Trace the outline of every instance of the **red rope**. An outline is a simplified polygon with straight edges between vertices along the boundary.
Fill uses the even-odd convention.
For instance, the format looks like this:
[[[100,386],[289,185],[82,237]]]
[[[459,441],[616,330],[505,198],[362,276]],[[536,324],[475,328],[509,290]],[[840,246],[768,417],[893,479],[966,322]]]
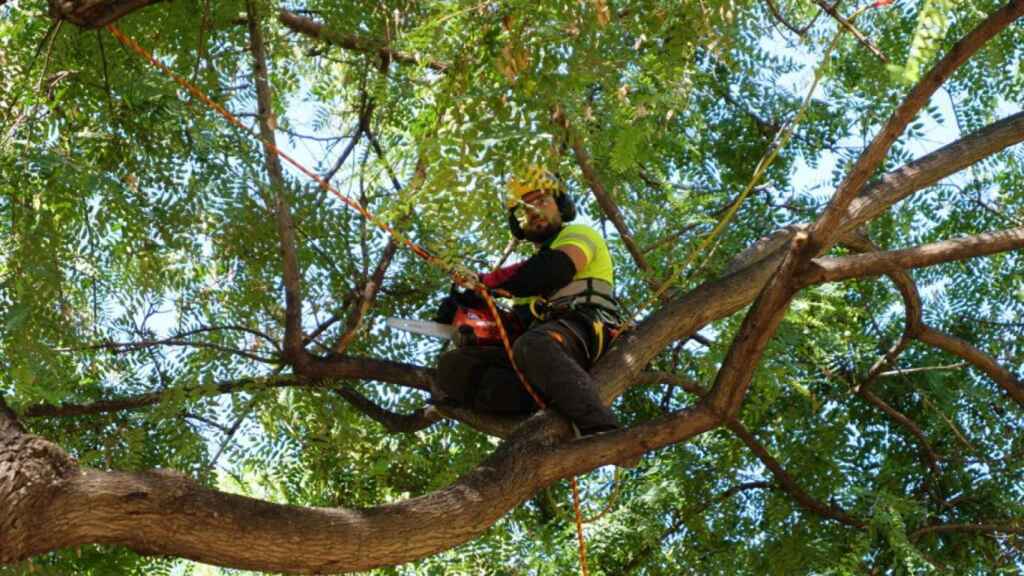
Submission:
[[[200,89],[159,61],[147,50],[111,23],[105,27],[121,44],[138,54],[233,125],[259,140],[271,153],[283,159],[317,183],[322,189],[333,194],[366,219],[402,243],[427,262],[438,267],[453,276],[457,283],[464,284],[459,277],[447,264],[429,253],[425,248],[413,242],[385,223],[378,220],[369,210],[356,200],[340,192],[324,179],[270,142],[246,127],[235,115],[213,100]],[[541,410],[547,405],[529,383],[516,363],[509,338],[493,299],[484,286],[470,286],[482,295],[496,321],[505,351],[514,370],[523,385]],[[577,479],[572,477],[572,489],[576,519],[581,573],[585,576],[589,575],[586,558],[586,548],[582,524]]]

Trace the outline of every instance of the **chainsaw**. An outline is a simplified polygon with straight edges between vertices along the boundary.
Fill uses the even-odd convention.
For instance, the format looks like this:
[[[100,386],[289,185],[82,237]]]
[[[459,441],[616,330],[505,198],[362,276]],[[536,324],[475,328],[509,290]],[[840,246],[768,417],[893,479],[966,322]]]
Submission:
[[[495,346],[501,344],[501,337],[497,321],[484,300],[473,292],[459,292],[454,286],[447,297],[443,300],[433,321],[411,319],[389,318],[385,321],[390,328],[452,341],[457,347],[470,346]],[[499,313],[511,343],[523,332],[519,319],[512,312],[500,309]]]

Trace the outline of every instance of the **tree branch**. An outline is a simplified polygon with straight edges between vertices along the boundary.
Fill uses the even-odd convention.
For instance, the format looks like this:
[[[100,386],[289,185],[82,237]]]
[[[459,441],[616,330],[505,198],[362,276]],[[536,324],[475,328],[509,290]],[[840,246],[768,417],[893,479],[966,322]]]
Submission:
[[[968,523],[931,525],[920,528],[909,535],[910,540],[916,540],[927,534],[934,533],[964,532],[969,533],[1005,533],[1024,534],[1024,523],[1019,520],[1011,520],[1006,523],[982,523],[974,524]]]
[[[398,385],[429,392],[435,375],[434,369],[411,364],[371,358],[344,356],[330,356],[326,358],[314,358],[303,374],[312,379],[350,379],[373,380]]]
[[[366,281],[360,294],[347,320],[345,330],[338,340],[333,349],[333,354],[342,354],[356,337],[361,326],[363,319],[375,300],[387,270],[397,252],[398,244],[393,238],[389,238],[381,257],[371,277]]]
[[[94,344],[74,349],[57,349],[57,351],[64,352],[86,349],[106,349],[116,353],[133,351],[164,346],[174,346],[211,349],[244,357],[266,364],[278,364],[278,358],[264,356],[214,343],[185,340],[174,337],[158,340],[143,340],[131,342],[110,342]]]
[[[399,245],[394,237],[389,237],[377,266],[369,279],[365,282],[352,310],[347,319],[345,330],[338,340],[333,349],[334,354],[342,354],[355,338],[362,324],[363,319],[374,302],[383,282],[386,273],[397,251]],[[369,126],[369,116],[372,106],[367,104],[365,111],[360,120],[360,127],[361,133],[365,134],[378,157],[386,166],[395,192],[400,194],[403,188],[394,172],[386,162],[385,154],[378,140]],[[414,173],[413,186],[417,186],[426,179],[426,169],[421,157],[417,162]]]
[[[42,417],[69,417],[136,410],[159,404],[175,398],[199,398],[244,391],[252,391],[272,388],[313,386],[318,384],[298,376],[280,376],[247,378],[220,383],[211,388],[204,386],[189,386],[162,390],[129,397],[101,400],[84,404],[63,403],[58,405],[48,404],[37,404],[23,409],[23,416],[31,418]]]
[[[283,354],[285,360],[300,369],[308,360],[308,354],[302,344],[303,337],[301,324],[302,306],[301,277],[296,252],[295,229],[286,195],[286,186],[280,161],[272,147],[276,147],[275,129],[276,123],[273,111],[273,97],[268,77],[267,57],[261,27],[261,18],[254,0],[247,0],[246,4],[251,52],[253,57],[253,75],[256,87],[258,107],[258,122],[261,139],[264,144],[266,168],[275,199],[275,211],[283,265],[283,276],[286,300]]]
[[[863,529],[867,524],[853,517],[833,504],[826,504],[809,495],[754,436],[737,418],[731,418],[723,424],[740,439],[773,475],[777,484],[786,492],[804,509],[819,516],[832,519],[846,525]],[[674,374],[661,372],[649,375],[660,381],[676,384],[691,394],[701,398],[708,394],[699,384]]]
[[[712,389],[702,402],[707,402],[714,413],[719,414],[727,421],[737,416],[756,367],[759,363],[765,348],[774,334],[798,288],[793,281],[793,275],[802,263],[802,254],[809,238],[806,232],[801,231],[796,233],[790,243],[790,247],[777,269],[758,296],[739,329],[717,375]]]
[[[653,271],[644,254],[633,238],[617,205],[604,186],[590,162],[589,155],[583,146],[582,141],[559,106],[552,115],[552,120],[565,130],[567,139],[572,147],[578,165],[594,196],[602,210],[616,228],[623,243],[644,275],[651,289],[657,289],[657,284],[653,277]]]
[[[939,371],[954,371],[962,369],[968,365],[965,361],[960,363],[938,366],[930,366],[911,368],[896,368],[892,370],[882,372],[877,376],[882,377],[891,377],[904,376],[910,374]]]
[[[997,34],[1012,23],[1024,13],[1024,0],[1013,0],[1005,6],[988,17],[965,37],[955,44],[952,48],[913,88],[848,172],[838,187],[825,211],[812,227],[807,259],[830,245],[840,230],[839,226],[851,203],[861,190],[871,175],[883,161],[891,146],[933,94],[953,72]]]
[[[142,394],[131,397],[93,402],[86,404],[37,405],[26,408],[23,412],[25,417],[66,417],[138,409],[160,403],[169,398],[185,396],[210,396],[231,393],[239,391],[281,387],[322,387],[343,379],[377,381],[429,392],[434,376],[434,370],[414,365],[371,358],[349,357],[333,357],[326,359],[316,359],[309,370],[312,374],[247,378],[219,383],[212,390],[202,386],[191,386]]]
[[[335,389],[335,393],[342,397],[351,405],[365,415],[384,426],[389,433],[413,433],[426,428],[432,425],[441,419],[441,414],[436,411],[422,408],[408,415],[396,413],[382,408],[352,388],[343,387]]]
[[[779,9],[775,4],[773,0],[764,0],[771,14],[777,22],[781,23],[785,27],[798,36],[803,37],[810,28],[816,21],[821,13],[819,10],[818,14],[809,23],[802,27],[797,27],[791,23],[784,17]]]
[[[397,51],[378,41],[353,35],[344,35],[331,30],[321,23],[287,10],[279,10],[278,17],[280,23],[294,32],[352,51],[366,54],[375,53],[386,61],[393,61],[406,64],[421,64],[439,72],[444,72],[449,65],[437,61]]]
[[[816,2],[822,9],[836,20],[839,24],[845,28],[863,45],[884,63],[888,64],[890,61],[880,49],[847,19],[837,12],[834,6],[829,5],[826,0],[816,0]]]
[[[738,256],[722,277],[705,283],[664,306],[638,325],[636,330],[620,336],[617,346],[608,352],[591,373],[600,384],[602,397],[609,401],[621,394],[637,381],[646,363],[672,341],[687,338],[712,321],[725,317],[745,307],[754,299],[778,266],[784,254],[783,248],[800,227],[791,227],[773,234],[771,241],[757,244]],[[981,129],[974,133],[884,175],[851,204],[840,226],[843,237],[864,223],[876,217],[894,203],[1024,139],[1024,113],[1019,113]]]
[[[1024,227],[1000,231],[927,244],[908,249],[860,254],[842,257],[828,257],[813,259],[810,267],[798,280],[802,286],[819,283],[882,275],[894,269],[905,269],[931,266],[948,262],[1024,248]]]
[[[26,431],[19,421],[17,415],[10,408],[2,396],[0,396],[0,440],[8,436],[22,434]]]
[[[66,20],[84,29],[94,29],[102,27],[123,17],[132,12],[163,0],[48,0],[50,17],[57,20]]]
[[[965,341],[957,337],[945,334],[929,327],[924,327],[917,337],[920,341],[939,348],[949,353],[960,357],[984,372],[994,381],[1014,400],[1024,407],[1024,384],[1011,372],[999,364],[997,360]]]
[[[880,410],[905,429],[916,439],[920,446],[927,466],[937,475],[941,472],[938,465],[940,458],[928,441],[920,427],[911,419],[901,412],[892,407],[864,386],[855,388],[855,393]]]
[[[659,544],[678,533],[688,521],[707,510],[715,504],[729,499],[738,493],[756,489],[770,489],[774,487],[771,483],[755,481],[735,485],[706,501],[678,515],[671,525],[665,529],[658,540]],[[623,568],[622,574],[632,574],[639,566],[653,551],[655,546],[648,542]]]

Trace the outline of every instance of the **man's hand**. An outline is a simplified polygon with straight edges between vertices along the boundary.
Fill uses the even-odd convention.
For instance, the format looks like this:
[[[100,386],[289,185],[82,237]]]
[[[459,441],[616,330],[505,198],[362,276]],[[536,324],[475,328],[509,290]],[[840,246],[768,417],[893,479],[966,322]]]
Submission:
[[[452,272],[452,276],[455,283],[469,290],[475,291],[484,288],[477,273],[461,265],[456,265]]]

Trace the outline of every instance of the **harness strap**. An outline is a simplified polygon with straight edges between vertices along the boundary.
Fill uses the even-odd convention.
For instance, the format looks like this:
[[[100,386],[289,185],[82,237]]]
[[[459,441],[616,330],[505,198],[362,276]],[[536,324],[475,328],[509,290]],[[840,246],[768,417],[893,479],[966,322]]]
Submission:
[[[614,289],[611,284],[603,280],[595,278],[586,278],[576,280],[563,287],[544,302],[544,306],[548,312],[561,313],[575,309],[580,306],[593,306],[611,313],[617,318],[619,314],[619,304],[613,294]]]

